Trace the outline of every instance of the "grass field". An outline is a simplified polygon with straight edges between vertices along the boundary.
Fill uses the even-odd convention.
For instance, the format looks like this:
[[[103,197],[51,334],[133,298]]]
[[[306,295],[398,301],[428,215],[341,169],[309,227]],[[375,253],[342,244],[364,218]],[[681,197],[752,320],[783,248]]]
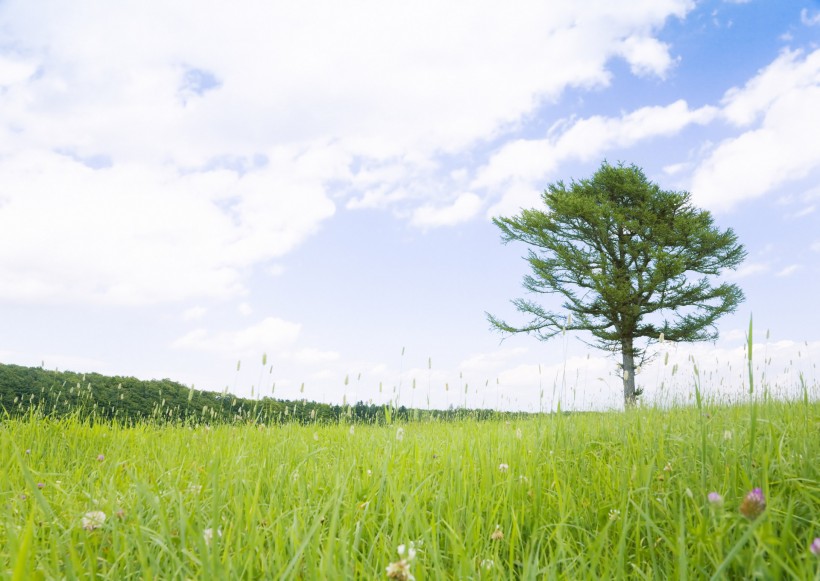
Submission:
[[[516,422],[421,422],[402,425],[150,426],[129,427],[33,417],[0,423],[0,499],[0,576],[13,579],[94,578],[105,579],[384,579],[627,578],[642,579],[715,578],[816,579],[820,574],[820,556],[812,552],[812,542],[820,533],[820,403],[807,401],[759,403],[755,406],[710,406],[542,416]],[[740,511],[745,495],[759,487],[766,506],[747,502]]]

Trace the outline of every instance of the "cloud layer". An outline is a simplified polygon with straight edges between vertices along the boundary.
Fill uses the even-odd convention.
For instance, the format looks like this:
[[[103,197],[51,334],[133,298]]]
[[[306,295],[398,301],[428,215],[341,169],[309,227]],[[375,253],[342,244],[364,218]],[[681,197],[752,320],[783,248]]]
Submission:
[[[603,87],[611,80],[607,65],[612,58],[624,58],[635,74],[663,78],[675,63],[670,47],[655,37],[669,17],[683,18],[694,5],[690,0],[641,0],[622,7],[600,0],[589,3],[534,1],[513,11],[496,3],[360,3],[354,8],[329,1],[288,5],[249,1],[241,9],[187,2],[164,5],[143,2],[50,4],[45,11],[18,0],[0,6],[0,136],[0,299],[19,301],[82,301],[133,304],[242,295],[249,270],[291,251],[335,213],[339,199],[348,198],[347,207],[386,207],[404,200],[400,213],[421,229],[455,224],[477,215],[483,202],[454,180],[436,189],[443,155],[461,154],[517,124],[537,107],[558,97],[569,87]]]

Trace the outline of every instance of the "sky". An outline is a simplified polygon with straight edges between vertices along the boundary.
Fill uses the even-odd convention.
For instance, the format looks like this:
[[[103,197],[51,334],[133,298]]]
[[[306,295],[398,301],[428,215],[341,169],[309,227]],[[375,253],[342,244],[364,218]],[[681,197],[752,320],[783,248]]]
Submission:
[[[820,360],[820,211],[820,1],[564,0],[510,3],[477,1],[237,2],[35,2],[8,0],[0,3],[0,362],[151,379],[169,378],[205,391],[340,403],[391,401],[423,408],[457,406],[536,410],[618,408],[623,402],[616,358],[586,346],[587,335],[572,332],[543,343],[525,335],[503,336],[491,330],[485,312],[522,323],[509,301],[522,295],[525,246],[503,245],[491,218],[542,206],[541,195],[550,183],[590,177],[604,160],[637,165],[663,189],[690,191],[694,205],[711,211],[719,228],[732,228],[749,253],[744,265],[721,278],[741,286],[747,301],[719,322],[717,342],[653,346],[655,357],[636,378],[648,402],[690,401],[695,383],[711,397],[741,397],[749,389],[744,348],[751,319],[756,384],[787,396],[799,393],[800,375],[818,396],[816,361]],[[538,297],[544,305],[560,310],[560,296]]]

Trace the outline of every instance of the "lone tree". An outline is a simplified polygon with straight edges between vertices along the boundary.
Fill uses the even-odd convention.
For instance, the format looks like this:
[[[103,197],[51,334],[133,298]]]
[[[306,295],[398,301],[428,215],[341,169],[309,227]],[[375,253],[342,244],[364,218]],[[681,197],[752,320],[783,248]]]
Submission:
[[[726,268],[735,269],[747,254],[732,230],[717,230],[710,213],[692,206],[689,192],[664,191],[647,179],[640,167],[620,165],[614,166],[604,162],[591,178],[572,182],[568,188],[560,181],[549,186],[543,197],[547,210],[525,209],[517,216],[497,218],[492,221],[501,229],[503,242],[520,241],[530,246],[527,258],[533,273],[524,277],[523,287],[534,293],[556,293],[563,296],[563,313],[551,312],[532,300],[518,299],[512,301],[517,310],[530,316],[531,320],[519,328],[486,313],[493,327],[505,333],[529,333],[544,341],[565,330],[589,330],[595,338],[594,346],[622,354],[624,407],[634,406],[639,394],[635,388],[635,360],[643,361],[648,345],[654,340],[697,341],[717,339],[716,321],[720,316],[734,311],[744,297],[737,285],[724,283],[714,287],[709,280]]]

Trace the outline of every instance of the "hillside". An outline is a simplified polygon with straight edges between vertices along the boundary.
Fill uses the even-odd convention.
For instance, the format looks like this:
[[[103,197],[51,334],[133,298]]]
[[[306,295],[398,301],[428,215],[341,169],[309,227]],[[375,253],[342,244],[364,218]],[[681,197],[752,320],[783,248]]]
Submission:
[[[7,417],[22,416],[34,410],[46,416],[61,417],[72,414],[96,420],[116,420],[127,423],[138,421],[210,423],[248,422],[265,424],[286,422],[319,423],[346,421],[377,423],[398,419],[406,420],[427,418],[456,419],[468,415],[475,419],[482,419],[518,416],[522,414],[501,414],[487,410],[411,410],[403,407],[387,409],[383,406],[359,402],[354,405],[341,406],[301,400],[281,400],[267,397],[256,400],[238,397],[224,393],[196,390],[169,379],[155,380],[142,380],[131,377],[107,376],[96,373],[79,373],[5,364],[0,364],[0,412]]]

